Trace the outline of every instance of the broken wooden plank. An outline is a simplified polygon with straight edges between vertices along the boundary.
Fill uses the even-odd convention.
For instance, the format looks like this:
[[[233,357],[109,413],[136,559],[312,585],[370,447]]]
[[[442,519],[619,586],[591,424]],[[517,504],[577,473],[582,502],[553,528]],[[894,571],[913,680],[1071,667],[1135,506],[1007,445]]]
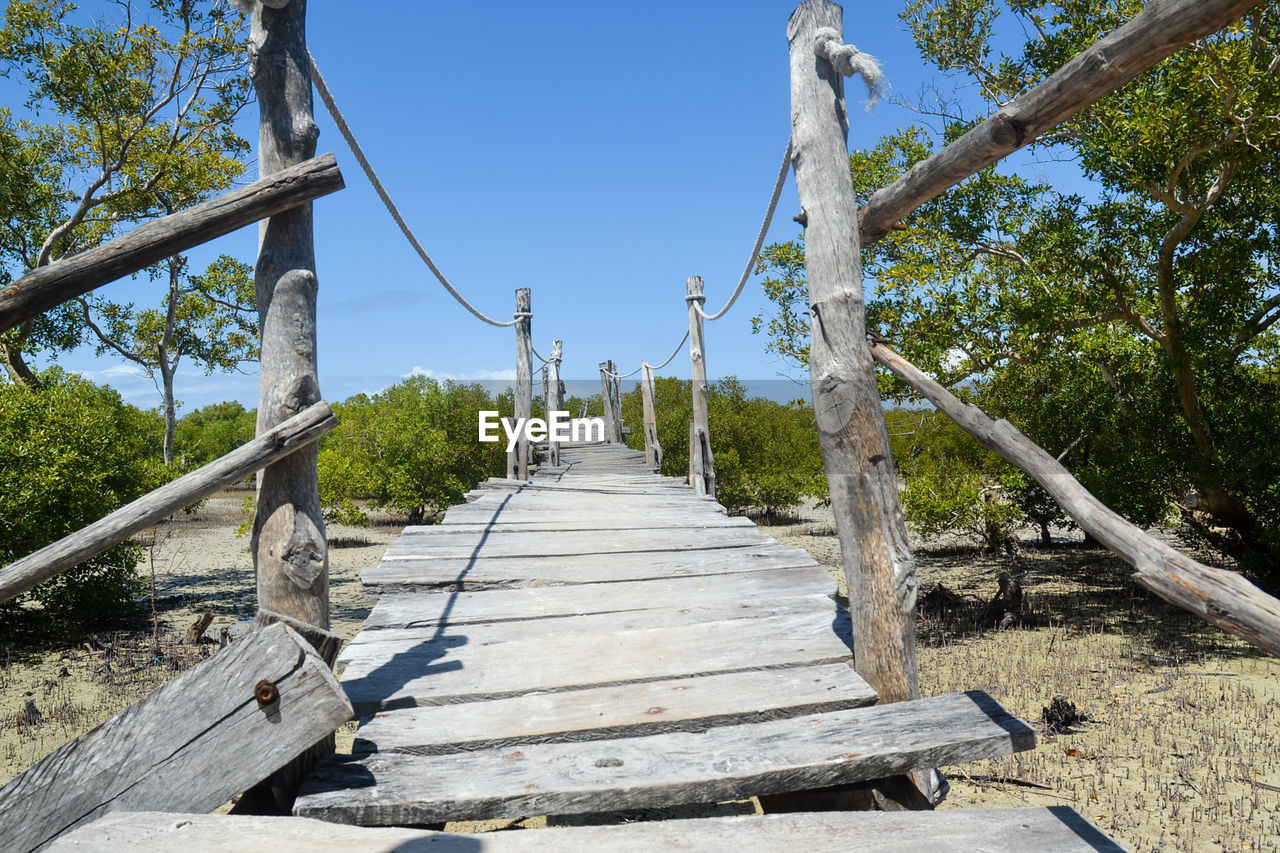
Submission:
[[[632,681],[846,660],[850,656],[847,615],[840,613],[833,602],[830,613],[789,613],[757,619],[725,620],[675,627],[556,637],[484,646],[469,646],[464,628],[445,629],[432,643],[406,642],[393,651],[386,644],[352,645],[344,654],[347,661],[342,684],[358,713],[394,708],[493,698],[530,691],[588,687]]]
[[[1056,853],[1125,853],[1123,848],[1070,806],[921,812],[840,812],[726,817],[553,828],[526,831],[459,834],[407,828],[346,826],[307,818],[115,812],[57,840],[50,853],[169,853],[174,850],[200,850],[206,853],[236,853],[261,847],[268,839],[272,853],[307,853],[328,849],[354,853],[385,853],[390,850],[438,853],[629,853],[633,851],[694,850],[704,853],[793,853],[797,851],[840,850],[849,853],[954,853],[1021,853],[1052,850]]]
[[[107,811],[145,808],[178,811],[209,811],[263,779],[351,717],[352,708],[326,665],[303,639],[282,624],[252,633],[159,688],[152,694],[94,730],[59,748],[0,790],[0,850],[28,850],[49,842],[52,838]],[[267,681],[276,697],[264,703],[255,698],[259,683]]]
[[[359,728],[354,752],[404,752],[427,754],[521,746],[530,743],[579,741],[641,736],[674,731],[697,732],[724,725],[766,721],[872,705],[877,696],[846,662],[779,669],[761,670],[617,685],[573,691],[533,693],[489,701],[402,709],[378,714]]]
[[[813,565],[803,567],[702,576],[549,587],[527,587],[477,592],[418,592],[382,596],[365,620],[362,635],[382,629],[466,624],[566,616],[681,606],[698,607],[717,600],[776,599],[835,591],[835,582],[826,569]]]
[[[972,692],[769,722],[720,727],[701,733],[671,733],[644,737],[565,744],[531,744],[518,748],[427,756],[387,753],[323,761],[307,780],[295,806],[295,814],[345,823],[380,825],[428,823],[458,819],[486,819],[541,814],[564,814],[729,800],[762,794],[814,789],[1002,755],[1035,747],[1035,732],[984,693]]]
[[[66,301],[115,280],[148,267],[154,263],[252,223],[343,188],[343,180],[333,154],[324,154],[188,209],[146,223],[109,242],[33,270],[0,291],[0,331],[8,330]]]

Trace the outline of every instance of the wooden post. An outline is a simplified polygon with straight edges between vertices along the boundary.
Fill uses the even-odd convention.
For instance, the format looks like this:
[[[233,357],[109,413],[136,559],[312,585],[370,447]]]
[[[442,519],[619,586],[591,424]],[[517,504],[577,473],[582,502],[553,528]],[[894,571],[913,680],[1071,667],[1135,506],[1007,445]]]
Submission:
[[[699,309],[705,301],[702,277],[690,276],[687,280],[687,293],[686,298],[689,314],[689,338],[692,378],[692,396],[693,418],[690,428],[689,482],[698,495],[715,498],[715,478],[709,433],[708,392],[705,358],[704,324],[703,317]]]
[[[612,383],[613,361],[607,361],[599,364],[602,387],[602,405],[605,424],[605,442],[614,444],[616,429],[614,419],[612,401]]]
[[[848,163],[848,120],[841,76],[818,51],[821,27],[842,33],[841,6],[827,0],[807,0],[794,11],[788,26],[791,62],[793,162],[802,210],[807,214],[805,241],[812,329],[810,364],[813,399],[820,441],[841,547],[851,606],[856,669],[886,703],[918,698],[915,634],[916,573],[897,493],[897,484],[871,355],[866,340],[857,210]]]
[[[262,334],[260,395],[257,428],[259,436],[320,400],[316,360],[316,308],[317,286],[314,257],[312,207],[309,202],[262,221],[255,281]],[[260,607],[324,629],[329,628],[328,552],[318,492],[317,447],[313,445],[268,466],[259,476],[252,542]],[[251,39],[254,82],[260,107],[259,169],[263,177],[314,157],[318,130],[312,118],[312,89],[305,36],[306,0],[290,0],[287,4],[258,2],[253,7]]]
[[[646,460],[646,465],[656,473],[661,472],[662,450],[657,434],[653,367],[647,362],[642,362],[641,386],[643,409],[643,423]]]
[[[548,395],[547,400],[548,422],[550,423],[551,413],[563,410],[563,384],[560,379],[559,371],[562,358],[562,341],[554,339],[551,355],[547,365],[548,371]],[[559,465],[559,445],[557,441],[549,438],[549,464],[554,467]]]
[[[518,424],[522,418],[526,423],[532,416],[532,391],[531,292],[529,288],[516,289],[517,374],[515,394],[515,415]],[[522,431],[515,448],[514,475],[516,479],[525,480],[529,479],[530,452],[529,442]]]
[[[623,430],[624,425],[621,406],[620,391],[621,380],[618,375],[618,367],[611,359],[609,363],[610,377],[610,402],[614,429],[613,442],[621,444],[626,442]]]

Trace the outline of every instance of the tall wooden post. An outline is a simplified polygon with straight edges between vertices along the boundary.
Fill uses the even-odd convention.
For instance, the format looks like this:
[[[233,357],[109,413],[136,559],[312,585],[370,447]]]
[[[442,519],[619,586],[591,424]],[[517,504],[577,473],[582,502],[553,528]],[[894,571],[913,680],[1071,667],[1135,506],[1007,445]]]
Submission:
[[[257,431],[259,436],[321,399],[317,376],[316,349],[316,281],[311,204],[305,203],[261,222],[255,282],[261,329],[261,373]],[[316,444],[268,466],[259,475],[255,518],[251,539],[260,608],[327,630],[329,624],[328,553],[318,492]],[[305,36],[306,0],[253,4],[251,40],[253,78],[260,107],[259,170],[262,177],[314,157],[318,130],[312,118],[312,89]]]
[[[690,276],[687,280],[687,301],[690,328],[689,337],[691,365],[693,418],[690,427],[689,481],[698,495],[715,498],[715,478],[709,432],[708,401],[708,389],[705,359],[704,320],[699,308],[706,302],[703,292],[703,279],[699,276]]]
[[[621,383],[616,364],[610,359],[609,363],[610,377],[610,403],[612,414],[614,431],[613,438],[614,443],[624,444],[625,440],[623,429],[624,425],[622,413],[620,387]]]
[[[523,418],[526,423],[532,416],[532,392],[531,291],[527,288],[519,288],[516,292],[517,373],[514,404],[517,423]],[[529,478],[530,455],[531,451],[528,440],[522,432],[516,443],[513,471],[516,479],[525,480]]]
[[[866,339],[857,209],[849,168],[848,125],[842,78],[825,57],[825,45],[842,45],[842,7],[827,0],[807,0],[794,11],[788,27],[791,61],[793,162],[801,206],[807,218],[805,242],[812,330],[810,361],[812,390],[820,442],[841,546],[852,612],[856,669],[886,703],[919,697],[915,640],[916,572],[907,538],[873,364]],[[820,28],[834,29],[836,41],[818,39]]]
[[[646,465],[656,473],[661,472],[662,450],[658,437],[656,426],[656,416],[653,368],[648,362],[642,361],[641,390],[643,409],[643,424],[646,461]]]
[[[559,377],[559,371],[562,358],[562,341],[554,339],[550,358],[547,365],[548,386],[547,399],[547,416],[549,424],[553,412],[562,411],[564,403],[563,398],[564,387]],[[559,443],[553,438],[549,438],[549,465],[554,466],[559,466]]]
[[[605,423],[605,442],[614,443],[616,430],[612,400],[612,384],[613,362],[610,360],[599,364],[602,387],[602,406]]]

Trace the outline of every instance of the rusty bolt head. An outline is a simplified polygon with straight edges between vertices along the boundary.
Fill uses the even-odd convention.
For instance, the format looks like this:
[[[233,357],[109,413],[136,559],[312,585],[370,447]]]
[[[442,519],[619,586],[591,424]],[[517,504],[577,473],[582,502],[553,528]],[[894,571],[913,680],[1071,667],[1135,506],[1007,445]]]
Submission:
[[[260,705],[264,706],[275,702],[279,697],[278,689],[272,681],[264,679],[256,684],[254,688],[254,696]]]

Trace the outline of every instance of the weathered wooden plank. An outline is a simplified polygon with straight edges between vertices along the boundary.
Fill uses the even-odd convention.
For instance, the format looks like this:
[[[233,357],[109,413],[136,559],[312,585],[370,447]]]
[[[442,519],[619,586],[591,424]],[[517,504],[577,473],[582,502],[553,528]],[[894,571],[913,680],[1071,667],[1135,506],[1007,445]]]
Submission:
[[[797,568],[691,577],[550,587],[528,587],[477,592],[404,593],[383,596],[368,615],[362,628],[365,633],[386,628],[430,627],[445,623],[453,625],[553,617],[668,607],[698,607],[712,601],[757,599],[774,600],[836,590],[834,581],[826,570],[815,565]]]
[[[685,626],[554,637],[484,646],[468,646],[464,627],[446,628],[433,643],[406,642],[393,652],[383,644],[352,647],[343,653],[348,661],[342,683],[354,707],[361,713],[393,708],[491,698],[531,691],[587,687],[647,679],[662,679],[700,674],[837,661],[849,658],[847,618],[833,604],[828,615],[791,613],[757,619],[725,620]]]
[[[321,401],[232,452],[159,488],[92,524],[0,569],[0,601],[8,600],[42,581],[85,561],[177,511],[231,484],[239,481],[268,464],[312,443],[337,426],[338,422],[327,403]]]
[[[673,733],[635,738],[564,744],[530,744],[515,750],[501,749],[433,756],[381,753],[361,758],[325,761],[312,772],[295,806],[295,814],[366,825],[429,823],[459,818],[482,819],[541,814],[561,814],[725,800],[749,796],[820,788],[1001,755],[1035,747],[1035,732],[980,691],[774,721],[722,727],[699,733]]]
[[[807,552],[775,544],[693,551],[616,553],[603,555],[532,556],[495,557],[479,560],[457,558],[422,560],[401,559],[365,569],[362,575],[363,585],[371,590],[392,591],[417,587],[444,589],[497,588],[533,585],[553,586],[563,584],[612,582],[653,578],[684,577],[811,566],[818,565]]]
[[[705,731],[713,727],[785,718],[865,706],[875,703],[875,694],[846,662],[618,685],[565,692],[537,693],[484,702],[409,708],[377,714],[359,729],[354,751],[403,751],[422,754],[518,746],[529,743],[580,741],[639,736],[676,731]]]
[[[499,536],[488,533],[436,535],[434,530],[408,531],[388,547],[383,558],[384,564],[404,559],[471,557],[566,556],[573,555],[702,550],[770,544],[775,541],[752,527],[744,527],[666,530],[646,528],[613,531],[610,535],[602,536],[596,531],[588,530],[537,531],[505,530]]]
[[[466,835],[395,827],[356,827],[297,817],[248,817],[198,814],[114,813],[57,840],[52,853],[170,853],[174,850],[200,850],[209,853],[235,853],[258,848],[269,838],[272,853],[307,853],[330,849],[347,853],[384,853],[391,850],[430,853],[632,853],[636,851],[699,851],[703,853],[794,853],[798,851],[839,850],[851,853],[962,853],[1021,853],[1050,850],[1059,853],[1122,853],[1126,850],[1069,806],[924,812],[875,812],[787,814],[643,822]]]
[[[1131,81],[1186,44],[1216,32],[1257,4],[1258,0],[1164,0],[1146,3],[1134,18],[1064,64],[1039,85],[1009,103],[934,156],[916,164],[894,183],[874,193],[858,216],[863,245],[879,240],[900,220],[922,204],[1003,157],[1035,141],[1042,134]]]
[[[832,613],[834,600],[824,588],[804,596],[790,596],[773,600],[758,598],[748,601],[729,600],[721,595],[708,596],[699,607],[685,601],[675,606],[620,612],[615,610],[569,615],[548,619],[505,620],[491,623],[472,623],[464,627],[450,620],[444,628],[438,625],[363,631],[348,644],[339,660],[349,660],[353,654],[372,658],[382,652],[388,657],[410,644],[421,643],[417,651],[425,653],[439,641],[441,656],[464,641],[469,647],[547,638],[657,628],[671,628],[707,622],[735,619],[753,619],[792,613],[819,621]],[[604,607],[608,603],[595,596],[589,607]]]
[[[351,717],[352,709],[328,668],[304,640],[282,624],[252,633],[163,686],[138,703],[87,734],[62,746],[0,790],[0,850],[27,850],[46,843],[58,834],[108,811],[147,808],[178,811],[209,811],[261,780]],[[256,685],[265,680],[272,683],[279,698],[263,705],[255,698]]]
[[[1208,567],[1151,536],[1107,507],[1074,478],[1061,463],[1029,439],[1006,420],[995,421],[975,406],[964,403],[885,344],[875,344],[871,350],[875,359],[907,382],[976,439],[1035,479],[1079,526],[1135,568],[1134,578],[1159,596],[1275,654],[1280,654],[1280,602],[1235,572]]]
[[[197,206],[148,222],[109,242],[36,269],[0,290],[0,331],[8,330],[67,300],[145,268],[157,262],[259,220],[344,188],[342,177],[333,154],[325,154],[273,174]]]
[[[740,516],[732,517],[717,515],[693,517],[686,513],[647,517],[621,516],[587,516],[581,513],[530,513],[520,517],[504,518],[488,522],[446,518],[446,523],[438,528],[438,537],[459,534],[499,533],[541,531],[556,532],[599,531],[625,531],[658,528],[673,530],[720,528],[754,528],[755,524],[748,518]],[[482,519],[483,514],[457,517]]]
[[[905,526],[873,362],[867,346],[856,200],[849,172],[848,139],[849,124],[841,75],[819,51],[819,31],[830,31],[835,44],[841,44],[842,8],[829,0],[807,0],[793,12],[787,29],[791,62],[792,148],[795,176],[802,209],[806,212],[805,257],[813,331],[809,362],[818,435],[854,614],[858,671],[887,703],[918,697],[915,633],[916,573]]]

